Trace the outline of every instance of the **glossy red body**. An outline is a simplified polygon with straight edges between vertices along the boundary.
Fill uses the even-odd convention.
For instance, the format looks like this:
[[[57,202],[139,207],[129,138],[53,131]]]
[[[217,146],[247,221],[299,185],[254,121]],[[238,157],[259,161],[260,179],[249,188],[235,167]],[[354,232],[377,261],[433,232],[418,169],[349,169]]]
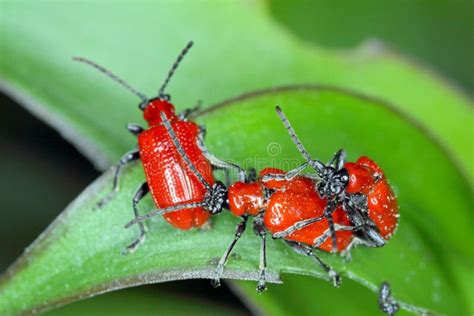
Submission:
[[[349,174],[349,183],[346,189],[346,193],[361,193],[367,196],[368,206],[368,214],[371,219],[379,229],[381,235],[385,240],[389,239],[395,231],[398,224],[399,217],[397,200],[383,172],[377,164],[369,158],[364,156],[358,159],[355,163],[349,162],[344,165]]]
[[[264,217],[264,223],[268,230],[273,233],[284,230],[299,221],[317,217],[323,216],[326,205],[326,200],[321,198],[315,189],[315,184],[313,180],[302,176],[298,176],[289,181],[270,181],[265,183],[265,186],[271,189],[278,190],[269,199]],[[284,239],[303,243],[309,245],[313,245],[316,239],[324,234],[329,227],[327,219],[322,220],[296,231]],[[347,231],[336,231],[336,239],[337,251],[341,251],[345,249],[352,239],[352,233]],[[343,209],[339,206],[333,214],[334,223],[347,226],[352,225]],[[333,241],[329,238],[318,247],[325,251],[331,251]],[[261,178],[265,173],[285,173],[281,170],[269,169],[264,169],[260,174]]]
[[[254,216],[258,214],[260,210],[265,209],[264,218],[264,226],[272,233],[282,231],[299,221],[323,215],[326,205],[326,201],[319,197],[314,188],[315,184],[313,180],[302,176],[299,176],[289,181],[269,181],[264,184],[260,181],[249,183],[236,182],[229,189],[229,204],[230,210],[235,216],[250,215]],[[316,223],[310,225],[289,235],[285,239],[304,243],[309,245],[313,245],[315,240],[326,232],[328,225],[326,218]],[[338,231],[336,235],[338,251],[342,251],[347,246],[352,239],[352,232]],[[335,223],[343,225],[350,225],[348,218],[342,208],[338,208],[333,215]],[[260,171],[260,178],[266,173],[281,174],[285,173],[281,169],[268,168]],[[331,248],[331,240],[328,238],[319,248],[329,252]],[[276,190],[265,202],[264,195],[264,188]]]
[[[197,139],[199,131],[198,125],[192,122],[179,120],[175,113],[174,106],[165,100],[157,99],[151,101],[144,111],[144,117],[149,125],[148,129],[139,134],[138,139],[141,160],[152,197],[157,207],[161,208],[193,202],[202,202],[207,189],[188,168],[173,143],[165,128],[161,123],[160,112],[164,112],[170,121],[179,141],[189,158],[210,185],[214,183],[211,166],[197,146]],[[184,209],[164,215],[165,219],[174,226],[180,229],[186,230],[204,225],[210,217],[210,213],[201,207],[189,209]]]

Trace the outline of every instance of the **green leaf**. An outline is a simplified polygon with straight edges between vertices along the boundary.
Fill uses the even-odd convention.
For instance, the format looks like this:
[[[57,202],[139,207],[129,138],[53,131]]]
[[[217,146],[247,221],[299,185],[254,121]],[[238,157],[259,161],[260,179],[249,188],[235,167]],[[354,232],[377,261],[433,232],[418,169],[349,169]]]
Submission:
[[[218,156],[235,161],[247,167],[279,166],[288,168],[302,161],[273,110],[275,104],[281,105],[310,152],[324,160],[340,147],[346,148],[352,160],[364,153],[378,161],[385,170],[399,197],[401,220],[398,231],[388,245],[380,249],[355,249],[351,263],[344,263],[339,257],[324,252],[321,257],[341,272],[346,279],[352,279],[374,291],[383,280],[391,282],[395,296],[408,308],[422,308],[441,313],[466,314],[467,302],[461,286],[453,276],[450,263],[458,258],[472,262],[472,248],[463,246],[472,225],[469,188],[444,152],[422,130],[391,108],[377,101],[333,89],[310,87],[302,87],[258,93],[213,107],[199,120],[208,127],[207,144]],[[137,165],[124,172],[120,194],[101,211],[91,210],[99,197],[110,189],[110,172],[84,191],[3,277],[0,286],[0,314],[5,315],[46,308],[82,297],[133,285],[187,278],[211,278],[215,263],[231,240],[237,220],[227,213],[213,218],[213,230],[180,232],[161,219],[150,222],[148,238],[136,253],[126,256],[119,255],[124,246],[131,241],[137,232],[121,228],[131,217],[130,200],[134,190],[144,178],[141,167]],[[278,274],[287,273],[326,277],[310,259],[294,253],[280,240],[269,241],[269,279],[278,282]],[[226,277],[256,279],[258,266],[259,240],[248,231],[237,246],[226,270]],[[148,199],[140,206],[144,212],[153,208],[152,202]],[[445,221],[447,208],[455,215],[456,221]]]
[[[258,306],[269,315],[276,316],[299,315],[349,315],[353,316],[378,315],[382,315],[377,305],[377,295],[369,291],[363,286],[346,278],[339,289],[326,282],[316,282],[314,279],[299,275],[285,275],[283,278],[284,283],[280,285],[270,286],[267,292],[263,295],[250,295],[251,305]],[[240,290],[247,292],[255,292],[255,286],[249,282],[235,281],[238,285]],[[407,315],[411,314],[403,310],[396,316]],[[281,298],[285,298],[285,303],[281,304]]]
[[[135,288],[122,291],[114,292],[99,296],[89,300],[82,301],[45,313],[44,316],[84,316],[82,315],[95,316],[111,315],[118,316],[143,315],[163,315],[184,316],[191,315],[195,316],[222,315],[228,315],[235,316],[242,315],[239,311],[210,300],[204,300],[182,295],[167,292],[163,290]],[[186,304],[182,304],[185,299]]]
[[[1,89],[19,100],[33,112],[51,124],[101,168],[114,161],[133,144],[132,140],[124,141],[117,137],[117,127],[140,117],[134,106],[138,101],[104,77],[82,65],[72,62],[70,58],[77,55],[88,57],[108,67],[150,96],[154,94],[180,49],[191,38],[197,43],[169,87],[178,109],[191,107],[200,98],[208,105],[248,91],[282,84],[311,83],[336,85],[385,99],[415,118],[448,148],[458,164],[468,175],[469,182],[474,178],[472,143],[467,135],[472,135],[473,113],[469,98],[450,87],[444,80],[386,49],[379,43],[368,43],[351,52],[344,53],[331,51],[298,41],[275,24],[262,1],[244,2],[208,1],[183,5],[180,1],[141,2],[137,5],[88,1],[68,3],[24,1],[4,1],[2,8],[5,13],[0,16],[0,26],[2,30],[0,72],[3,79]]]
[[[466,173],[466,179],[472,184],[474,177],[473,154],[471,140],[473,121],[471,102],[465,95],[456,91],[442,79],[377,44],[368,44],[352,52],[336,52],[298,41],[276,25],[261,2],[222,2],[209,0],[205,2],[183,4],[169,1],[140,2],[136,5],[87,1],[70,3],[22,1],[3,1],[0,17],[1,36],[0,41],[0,89],[18,100],[35,114],[48,122],[100,167],[104,168],[133,146],[135,141],[119,129],[126,123],[132,121],[141,122],[140,115],[134,106],[138,101],[102,76],[71,61],[71,56],[80,55],[91,58],[108,67],[143,91],[153,95],[179,50],[189,38],[195,40],[196,46],[180,68],[169,89],[179,109],[190,107],[200,98],[208,105],[250,90],[283,84],[306,83],[323,83],[347,88],[387,100],[398,110],[408,113],[427,134],[434,136],[459,167]],[[457,214],[463,199],[456,202],[448,194],[448,201],[454,202],[441,211],[439,207],[435,217],[442,220],[428,230],[432,235],[436,233],[436,225],[446,226],[434,240],[450,239],[448,248],[437,248],[442,258],[446,258],[445,266],[447,270],[454,270],[453,283],[462,282],[465,298],[460,296],[459,300],[468,300],[474,293],[467,276],[472,275],[472,261],[456,255],[464,247],[466,239],[458,238],[467,234],[464,223],[451,214]],[[433,202],[444,195],[444,190],[433,199],[432,194],[418,194],[420,187],[446,188],[450,191],[461,190],[460,195],[465,195],[465,185],[448,181],[444,183],[423,181],[410,187],[419,205],[423,204],[430,214]],[[446,179],[460,176],[452,166]],[[338,146],[344,144],[330,135],[328,139]],[[287,303],[284,296],[274,300],[281,305]],[[460,235],[452,226],[461,222]],[[413,212],[423,222],[424,213]],[[293,289],[293,300],[301,296]],[[405,159],[402,163],[410,165],[412,160]],[[415,152],[425,160],[424,153]],[[402,171],[404,176],[411,177],[408,172]],[[130,203],[127,197],[122,203]],[[450,246],[458,250],[452,253]],[[439,172],[437,167],[430,172]],[[264,295],[275,295],[270,291]],[[410,201],[405,207],[412,207]],[[320,152],[319,142],[316,153]]]

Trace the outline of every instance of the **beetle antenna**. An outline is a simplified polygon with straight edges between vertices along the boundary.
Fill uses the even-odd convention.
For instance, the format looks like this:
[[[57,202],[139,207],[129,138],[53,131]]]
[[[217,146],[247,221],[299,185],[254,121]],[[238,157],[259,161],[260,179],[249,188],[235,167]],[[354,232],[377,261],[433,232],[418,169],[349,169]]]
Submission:
[[[160,88],[158,92],[158,94],[159,98],[167,100],[170,100],[170,96],[169,94],[165,94],[164,91],[169,82],[171,78],[174,74],[179,65],[185,56],[193,45],[193,41],[189,41],[185,47],[181,52],[174,64],[172,66],[164,82]]]
[[[141,93],[130,85],[129,83],[122,79],[117,76],[110,71],[94,62],[88,59],[80,57],[73,57],[73,60],[84,63],[91,66],[116,82],[137,96],[144,102],[148,102],[148,100],[147,96]]]
[[[304,158],[318,173],[321,173],[324,166],[321,162],[317,160],[313,160],[310,155],[301,142],[295,131],[291,125],[289,121],[279,106],[276,106],[275,109],[280,119],[285,127],[293,142],[296,146],[298,150]]]
[[[207,182],[199,171],[191,161],[186,153],[182,147],[177,137],[177,136],[170,123],[164,112],[160,112],[161,118],[165,127],[175,146],[178,152],[179,152],[187,166],[202,183],[206,188],[209,192],[213,189],[212,188],[208,182]]]

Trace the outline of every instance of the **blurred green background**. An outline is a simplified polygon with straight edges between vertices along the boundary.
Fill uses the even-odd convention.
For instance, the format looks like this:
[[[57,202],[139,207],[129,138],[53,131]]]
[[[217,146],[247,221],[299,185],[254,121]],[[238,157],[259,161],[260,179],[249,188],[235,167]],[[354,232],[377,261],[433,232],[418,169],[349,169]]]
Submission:
[[[267,2],[274,21],[299,38],[324,47],[343,50],[353,48],[368,40],[378,40],[447,78],[452,84],[471,96],[474,85],[474,62],[474,1],[409,0],[389,1],[362,0],[356,1],[289,1],[279,0]],[[0,146],[1,150],[0,163],[0,190],[3,204],[0,214],[0,271],[4,270],[22,251],[65,207],[80,192],[100,174],[92,165],[57,133],[14,102],[5,95],[0,95]],[[190,315],[248,315],[258,313],[257,308],[226,286],[216,290],[210,287],[208,281],[183,281],[125,290],[66,306],[50,313],[50,315],[156,315],[161,314]],[[329,300],[334,289],[322,284],[322,289]],[[153,298],[157,293],[168,298],[159,302]],[[347,289],[349,295],[357,291],[357,284]],[[190,305],[180,303],[184,298]]]

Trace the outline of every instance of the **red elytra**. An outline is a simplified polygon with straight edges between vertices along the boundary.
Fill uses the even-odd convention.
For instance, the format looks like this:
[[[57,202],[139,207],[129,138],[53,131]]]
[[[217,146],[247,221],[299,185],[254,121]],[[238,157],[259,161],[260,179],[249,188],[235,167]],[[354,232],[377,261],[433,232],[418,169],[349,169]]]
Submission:
[[[272,233],[280,232],[300,221],[323,216],[326,205],[326,201],[320,197],[314,190],[315,184],[313,180],[302,176],[298,176],[290,180],[284,181],[253,182],[249,183],[237,182],[230,186],[228,193],[230,211],[236,216],[248,215],[255,216],[264,208],[263,220],[265,228]],[[283,239],[304,243],[312,247],[317,238],[322,236],[328,229],[327,219],[323,219],[291,234]],[[343,251],[352,239],[352,232],[346,231],[336,231],[338,251]],[[352,225],[340,206],[333,214],[334,223],[346,226]],[[266,168],[261,171],[259,175],[260,180],[266,174],[285,174],[283,170],[272,168]],[[331,251],[331,239],[326,239],[318,248],[325,251]],[[275,190],[265,202],[264,188]]]
[[[283,231],[300,221],[323,216],[327,201],[319,196],[315,190],[315,184],[313,180],[303,176],[298,176],[290,180],[284,181],[279,181],[271,180],[264,183],[264,186],[278,191],[272,194],[268,202],[264,217],[265,227],[272,233]],[[328,230],[329,226],[327,219],[324,219],[295,231],[284,239],[303,243],[313,247],[316,240],[323,235]],[[337,251],[343,251],[352,239],[352,232],[346,231],[336,231],[336,237]],[[350,226],[351,224],[344,210],[340,206],[333,212],[333,219],[334,223],[346,226]],[[260,179],[266,174],[284,174],[285,172],[281,170],[268,168],[260,171]],[[331,251],[331,239],[326,239],[318,248],[325,251]]]
[[[306,177],[299,176],[301,177],[296,177],[290,180],[270,180],[262,183],[266,188],[279,191],[293,191],[301,193],[309,193],[314,191],[314,181]],[[271,174],[276,175],[282,175],[286,173],[286,172],[280,169],[274,168],[265,168],[260,171],[259,176],[260,181],[265,175]]]
[[[169,102],[170,96],[164,93],[166,87],[181,61],[194,43],[190,41],[181,52],[176,61],[171,68],[160,89],[156,98],[151,99],[105,68],[90,60],[76,56],[74,60],[90,65],[110,78],[141,99],[140,108],[149,127],[145,129],[135,124],[129,124],[127,128],[133,134],[138,136],[138,149],[133,149],[124,155],[117,166],[115,173],[112,191],[96,204],[99,208],[106,204],[118,190],[118,180],[121,167],[133,161],[141,159],[147,180],[138,187],[132,202],[136,220],[138,216],[137,203],[150,191],[157,208],[166,208],[193,203],[193,207],[180,209],[163,214],[167,221],[177,228],[185,230],[204,225],[210,216],[210,210],[205,209],[206,202],[204,198],[207,191],[214,189],[219,190],[222,186],[213,187],[215,183],[210,162],[203,151],[208,152],[201,140],[203,133],[201,127],[187,119],[187,115],[196,109],[188,110],[177,116],[173,105]],[[133,252],[145,238],[145,228],[143,223],[138,223],[140,234],[138,238],[125,249]],[[176,135],[175,140],[169,135],[167,127],[163,126],[164,116]],[[173,141],[180,142],[182,149],[182,153],[173,145]],[[197,169],[189,170],[186,159]],[[211,206],[218,208],[221,199],[218,199],[217,204]],[[216,159],[221,166],[226,164]]]
[[[211,165],[197,145],[199,126],[193,122],[180,120],[175,113],[173,105],[164,99],[155,99],[150,102],[144,111],[144,117],[148,122],[149,128],[138,135],[140,157],[152,197],[157,207],[162,208],[176,205],[202,201],[207,190],[203,184],[187,167],[183,161],[182,157],[175,147],[163,124],[160,116],[161,112],[165,113],[183,148],[191,161],[209,184],[213,186],[214,182]],[[185,230],[204,225],[210,217],[210,213],[202,207],[197,207],[169,213],[163,215],[166,220],[175,227]]]
[[[351,162],[344,163],[344,167],[349,172],[349,182],[345,192],[352,194],[357,193],[361,193],[367,196],[368,215],[378,228],[382,237],[386,240],[389,240],[397,228],[399,215],[397,199],[384,174],[380,167],[374,161],[364,155],[358,159],[355,163]]]
[[[302,194],[297,192],[286,191],[284,192],[277,192],[273,194],[269,201],[264,217],[265,227],[272,233],[283,231],[300,221],[323,216],[326,205],[326,200],[320,198],[318,194],[314,192],[310,194],[306,193]],[[283,239],[304,243],[312,247],[319,237],[323,236],[325,232],[330,228],[327,219],[323,219],[298,230]],[[337,251],[340,252],[346,248],[352,239],[353,233],[349,231],[336,231],[336,239]],[[351,224],[344,210],[339,206],[332,215],[334,223],[346,226],[350,226]],[[327,238],[318,248],[325,251],[330,252],[332,247],[331,239]]]

